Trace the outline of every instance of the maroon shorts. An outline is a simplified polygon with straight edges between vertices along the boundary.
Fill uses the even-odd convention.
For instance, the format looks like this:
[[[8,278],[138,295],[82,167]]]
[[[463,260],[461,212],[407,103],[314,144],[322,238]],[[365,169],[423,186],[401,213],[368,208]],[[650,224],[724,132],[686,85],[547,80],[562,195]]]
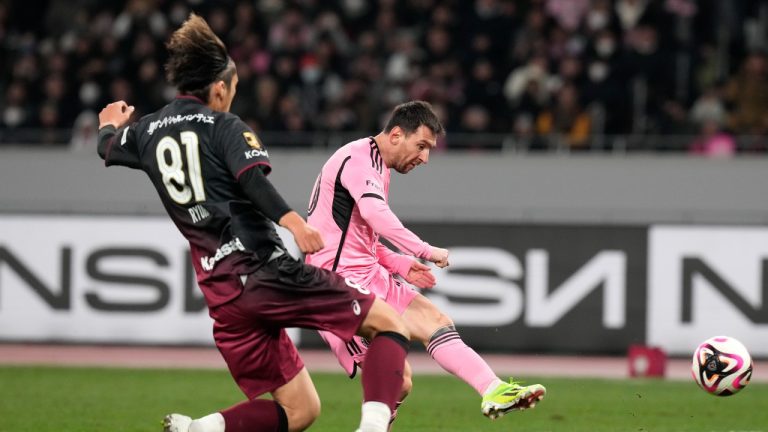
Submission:
[[[348,281],[336,273],[305,264],[286,254],[269,262],[242,282],[239,276],[233,274],[233,280],[227,283],[244,284],[243,293],[236,299],[211,309],[210,314],[214,321],[214,339],[239,387],[251,399],[275,390],[288,382],[298,374],[304,366],[295,347],[285,332],[285,327],[299,327],[329,331],[348,341],[356,332],[375,300],[375,296],[366,289]]]

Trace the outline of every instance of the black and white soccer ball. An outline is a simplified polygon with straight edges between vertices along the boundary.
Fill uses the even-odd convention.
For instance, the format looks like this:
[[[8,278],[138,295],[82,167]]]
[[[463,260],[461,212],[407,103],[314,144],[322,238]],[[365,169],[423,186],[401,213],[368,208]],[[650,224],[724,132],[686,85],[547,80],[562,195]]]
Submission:
[[[694,380],[703,390],[713,395],[722,396],[729,396],[738,392],[747,386],[752,375],[753,365],[751,357],[745,346],[734,338],[726,336],[717,336],[706,340],[699,345],[694,353],[692,361],[692,372]]]

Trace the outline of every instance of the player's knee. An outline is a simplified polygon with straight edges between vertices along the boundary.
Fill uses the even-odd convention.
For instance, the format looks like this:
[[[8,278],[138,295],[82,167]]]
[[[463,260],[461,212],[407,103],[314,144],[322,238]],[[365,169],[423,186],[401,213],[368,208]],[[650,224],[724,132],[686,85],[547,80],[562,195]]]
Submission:
[[[304,431],[310,427],[320,414],[321,408],[319,397],[314,397],[305,400],[300,408],[288,409],[286,407],[286,415],[288,419],[288,431],[293,432]]]
[[[402,334],[406,339],[410,339],[410,333],[407,327],[404,322],[400,316],[395,314],[391,314],[391,316],[389,316],[384,328],[380,329],[377,333],[382,332],[392,332]]]
[[[363,323],[359,332],[360,335],[371,339],[381,332],[391,332],[398,333],[410,340],[410,333],[401,316],[396,313],[394,309],[382,301],[377,299]]]
[[[440,327],[453,326],[454,324],[451,318],[440,311],[438,310],[433,318],[435,323]]]

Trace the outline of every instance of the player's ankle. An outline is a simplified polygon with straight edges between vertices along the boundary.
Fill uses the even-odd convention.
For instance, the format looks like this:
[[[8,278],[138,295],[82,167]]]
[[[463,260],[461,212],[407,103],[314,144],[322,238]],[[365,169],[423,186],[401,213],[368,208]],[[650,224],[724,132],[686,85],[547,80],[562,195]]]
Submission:
[[[217,412],[195,420],[194,419],[189,428],[189,432],[225,432],[225,421],[223,416]]]
[[[361,432],[383,432],[388,430],[391,413],[389,408],[385,403],[373,401],[368,401],[363,404],[362,409],[361,423],[358,430]]]

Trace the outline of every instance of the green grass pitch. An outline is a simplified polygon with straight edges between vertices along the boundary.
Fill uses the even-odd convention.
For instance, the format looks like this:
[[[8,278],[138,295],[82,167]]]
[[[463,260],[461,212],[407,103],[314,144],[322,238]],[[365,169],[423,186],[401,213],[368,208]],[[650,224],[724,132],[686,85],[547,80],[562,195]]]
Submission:
[[[526,382],[540,382],[548,387],[548,396],[533,410],[511,414],[492,422],[480,414],[478,397],[470,387],[452,377],[417,375],[414,379],[414,390],[402,408],[395,430],[404,431],[676,431],[768,431],[768,384],[754,382],[740,394],[723,398],[707,395],[691,381],[570,379],[525,377]],[[175,411],[194,416],[201,416],[238,402],[243,398],[226,371],[208,370],[145,370],[102,368],[0,367],[0,432],[104,432],[160,432],[162,415]],[[317,373],[313,376],[323,403],[323,412],[310,431],[353,431],[359,418],[360,380],[350,380],[342,375]]]

